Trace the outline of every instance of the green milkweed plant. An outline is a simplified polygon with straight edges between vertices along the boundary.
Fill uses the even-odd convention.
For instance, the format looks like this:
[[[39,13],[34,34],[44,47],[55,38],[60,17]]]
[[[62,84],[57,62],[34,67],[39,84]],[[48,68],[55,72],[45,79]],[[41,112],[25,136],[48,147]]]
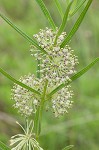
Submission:
[[[43,113],[43,109],[47,108],[52,111],[55,117],[59,117],[66,114],[72,106],[73,102],[71,99],[73,95],[73,90],[72,92],[70,84],[75,80],[81,76],[91,68],[95,63],[99,61],[99,58],[97,58],[91,63],[80,71],[76,72],[75,68],[79,63],[78,58],[75,54],[74,50],[69,46],[70,41],[78,29],[85,16],[86,13],[92,2],[92,0],[83,0],[79,1],[75,0],[66,0],[66,10],[64,14],[60,3],[58,0],[54,0],[61,17],[62,22],[60,26],[56,27],[55,23],[52,18],[47,8],[42,0],[36,0],[41,9],[44,14],[50,25],[50,28],[46,27],[45,29],[40,29],[37,34],[33,35],[33,38],[30,37],[15,25],[4,15],[0,12],[0,16],[13,28],[28,41],[31,45],[30,51],[31,55],[37,62],[37,77],[33,74],[24,75],[18,80],[17,80],[6,72],[0,67],[0,72],[9,79],[15,83],[12,89],[12,98],[14,101],[14,108],[17,108],[19,113],[25,118],[25,128],[17,122],[17,124],[23,129],[23,134],[18,134],[11,137],[10,144],[8,148],[4,143],[0,142],[0,148],[3,150],[43,150],[42,146],[40,145],[38,141],[41,131],[41,125]],[[78,11],[84,4],[83,9],[81,13],[73,26],[68,34],[64,31],[68,22]],[[73,145],[69,145],[62,149],[67,150],[73,147]]]

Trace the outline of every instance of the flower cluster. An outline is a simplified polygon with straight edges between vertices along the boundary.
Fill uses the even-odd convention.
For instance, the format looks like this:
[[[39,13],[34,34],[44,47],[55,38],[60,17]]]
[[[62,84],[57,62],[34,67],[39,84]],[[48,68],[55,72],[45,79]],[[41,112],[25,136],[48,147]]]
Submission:
[[[73,101],[69,100],[72,98],[73,93],[74,92],[70,91],[70,86],[68,86],[64,88],[57,92],[58,93],[54,95],[52,99],[52,105],[53,111],[55,115],[55,117],[57,117],[64,114],[64,113],[68,113],[68,109],[71,108]]]
[[[15,102],[14,107],[17,108],[18,108],[18,110],[22,115],[29,116],[33,113],[36,113],[37,108],[40,104],[41,100],[39,96],[28,90],[20,86],[15,84],[12,90],[13,99]],[[53,95],[49,101],[50,104],[51,102],[52,108],[53,113],[54,111],[55,117],[59,117],[57,116],[62,115],[66,112],[68,112],[68,108],[70,108],[72,103],[72,101],[70,100],[72,96],[72,91],[70,91],[70,86],[67,86]],[[41,93],[43,93],[43,91],[45,80],[39,79],[34,76],[35,75],[30,74],[26,76],[20,78],[20,81],[25,84],[32,88],[37,90]],[[57,84],[52,86],[52,85],[49,81],[47,87],[46,95],[45,99],[47,100],[48,97],[47,97],[50,92],[57,86],[58,86],[58,82]]]
[[[73,53],[74,51],[67,45],[63,48],[60,46],[66,35],[66,33],[64,32],[60,35],[55,44],[55,39],[57,35],[58,30],[57,30],[54,32],[53,30],[46,28],[46,30],[40,30],[40,32],[38,34],[34,35],[34,39],[35,37],[41,47],[48,53],[46,54],[41,53],[38,49],[33,46],[32,45],[30,52],[31,50],[31,55],[35,57],[37,60],[41,60],[41,64],[39,64],[41,68],[40,72],[42,76],[42,77],[46,77],[49,80],[55,84],[58,82],[60,84],[64,82],[66,82],[70,81],[70,76],[75,73],[75,67],[78,63],[77,55],[76,57]]]
[[[26,116],[32,115],[31,114],[36,112],[37,106],[38,106],[40,102],[40,98],[37,95],[30,91],[16,84],[15,84],[12,90],[12,98],[15,102],[14,107],[19,109],[17,110],[22,114]],[[29,75],[22,77],[21,77],[19,81],[20,81],[25,84],[32,88],[36,89],[38,92],[40,89],[41,81],[39,79],[35,78],[35,76],[30,74]]]
[[[34,137],[35,137],[35,133],[34,135],[33,132],[34,125],[33,121],[28,122],[28,119],[26,125],[27,123],[26,131],[17,121],[16,123],[21,127],[24,132],[24,134],[18,134],[14,136],[12,136],[10,142],[10,146],[12,146],[14,147],[10,150],[27,150],[27,149],[31,150],[35,150],[35,149],[39,150],[43,150],[39,145],[39,144]]]

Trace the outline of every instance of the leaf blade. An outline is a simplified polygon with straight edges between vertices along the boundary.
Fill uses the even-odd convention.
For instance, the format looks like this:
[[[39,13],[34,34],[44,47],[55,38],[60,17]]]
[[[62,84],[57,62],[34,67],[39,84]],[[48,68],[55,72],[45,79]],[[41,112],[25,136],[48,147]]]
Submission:
[[[30,90],[30,91],[35,93],[36,94],[40,95],[40,93],[34,89],[30,87],[25,84],[24,84],[21,82],[17,80],[10,75],[1,68],[0,67],[0,72],[6,77],[15,83],[26,89]]]
[[[57,87],[50,93],[48,95],[49,98],[54,94],[63,88],[71,83],[75,80],[82,76],[84,74],[90,69],[99,61],[99,57],[97,58],[92,62],[81,70],[77,73],[71,77],[71,81],[65,84],[65,83],[60,84],[58,87]]]
[[[7,17],[0,13],[0,15],[2,18],[3,19],[14,29],[22,36],[29,42],[35,46],[36,48],[40,49],[43,53],[47,54],[47,52],[39,46],[36,40],[31,38],[32,37],[30,37],[25,33],[21,30],[7,18]]]
[[[89,0],[86,5],[84,9],[78,18],[71,30],[64,40],[60,46],[62,48],[66,47],[65,46],[71,39],[78,29],[84,18],[84,17],[86,14],[88,10],[88,9],[90,6],[93,0]]]
[[[54,44],[56,44],[58,38],[63,31],[65,27],[67,22],[68,16],[71,6],[73,2],[72,0],[68,5],[68,6],[63,17],[63,19],[59,29],[56,36]]]
[[[86,1],[87,0],[84,0],[80,1],[80,2],[76,7],[73,12],[70,12],[70,16],[71,18],[74,14],[75,16],[75,14],[81,7]]]
[[[40,7],[43,13],[49,22],[53,29],[54,30],[56,30],[56,27],[54,22],[48,10],[43,1],[44,0],[36,0],[36,1]]]
[[[59,0],[55,0],[55,3],[60,14],[60,15],[62,19],[64,15],[62,9],[62,8],[59,2]]]

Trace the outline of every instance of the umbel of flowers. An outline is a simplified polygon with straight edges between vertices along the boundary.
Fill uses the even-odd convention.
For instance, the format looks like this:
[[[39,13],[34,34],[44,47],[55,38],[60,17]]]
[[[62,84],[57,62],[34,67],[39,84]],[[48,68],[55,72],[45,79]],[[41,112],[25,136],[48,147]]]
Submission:
[[[55,42],[58,30],[54,31],[51,29],[46,28],[45,30],[40,30],[40,32],[39,33],[34,35],[34,37],[38,42],[40,47],[41,46],[47,53],[48,54],[44,54],[39,51],[41,50],[39,50],[33,46],[32,45],[30,52],[31,50],[31,55],[35,57],[37,61],[38,60],[41,60],[41,64],[39,64],[41,68],[42,69],[38,70],[41,74],[41,75],[44,79],[45,77],[49,80],[54,84],[56,84],[58,82],[59,84],[64,82],[68,82],[70,80],[70,76],[74,74],[75,72],[75,65],[79,64],[78,63],[77,55],[76,57],[73,53],[74,51],[67,45],[63,48],[61,48],[61,44],[63,41],[66,35],[66,32],[64,32],[58,37],[56,42]]]

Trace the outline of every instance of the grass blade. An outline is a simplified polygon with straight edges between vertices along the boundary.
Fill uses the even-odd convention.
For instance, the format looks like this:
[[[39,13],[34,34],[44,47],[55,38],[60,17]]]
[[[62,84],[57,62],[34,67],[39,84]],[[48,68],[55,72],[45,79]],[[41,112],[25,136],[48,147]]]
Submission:
[[[56,30],[56,27],[52,18],[47,8],[42,0],[36,0],[41,9],[44,14],[46,18],[49,22],[53,30]]]
[[[57,34],[55,40],[54,44],[56,44],[58,38],[63,31],[65,27],[67,22],[68,16],[70,9],[71,6],[73,1],[71,2],[70,2],[66,10],[64,15],[63,20]]]
[[[68,146],[67,146],[61,150],[68,150],[74,147],[74,145],[70,145]]]
[[[55,3],[60,14],[60,15],[62,19],[64,15],[62,9],[62,8],[59,2],[59,0],[55,0]]]
[[[15,83],[28,90],[29,90],[34,93],[38,95],[40,95],[40,93],[34,89],[30,87],[25,84],[24,84],[21,82],[17,80],[10,75],[1,68],[0,67],[0,72],[6,77]]]
[[[60,90],[74,81],[80,77],[84,74],[91,68],[94,66],[92,65],[94,65],[99,61],[99,57],[97,58],[91,63],[80,71],[73,76],[71,77],[71,81],[66,84],[64,84],[64,83],[55,88],[50,94],[48,94],[49,99],[53,94],[54,94]]]
[[[0,140],[0,150],[12,150],[2,142]]]
[[[47,52],[39,46],[36,40],[31,38],[32,37],[30,37],[25,33],[21,30],[8,19],[7,17],[0,13],[0,16],[13,28],[21,35],[28,41],[32,44],[37,48],[41,50],[43,53],[47,54]]]
[[[82,12],[74,25],[71,30],[62,43],[60,47],[62,48],[63,47],[64,49],[65,46],[71,39],[78,29],[80,25],[84,18],[85,14],[86,14],[88,9],[92,2],[92,0],[89,0],[86,5],[83,11]]]

